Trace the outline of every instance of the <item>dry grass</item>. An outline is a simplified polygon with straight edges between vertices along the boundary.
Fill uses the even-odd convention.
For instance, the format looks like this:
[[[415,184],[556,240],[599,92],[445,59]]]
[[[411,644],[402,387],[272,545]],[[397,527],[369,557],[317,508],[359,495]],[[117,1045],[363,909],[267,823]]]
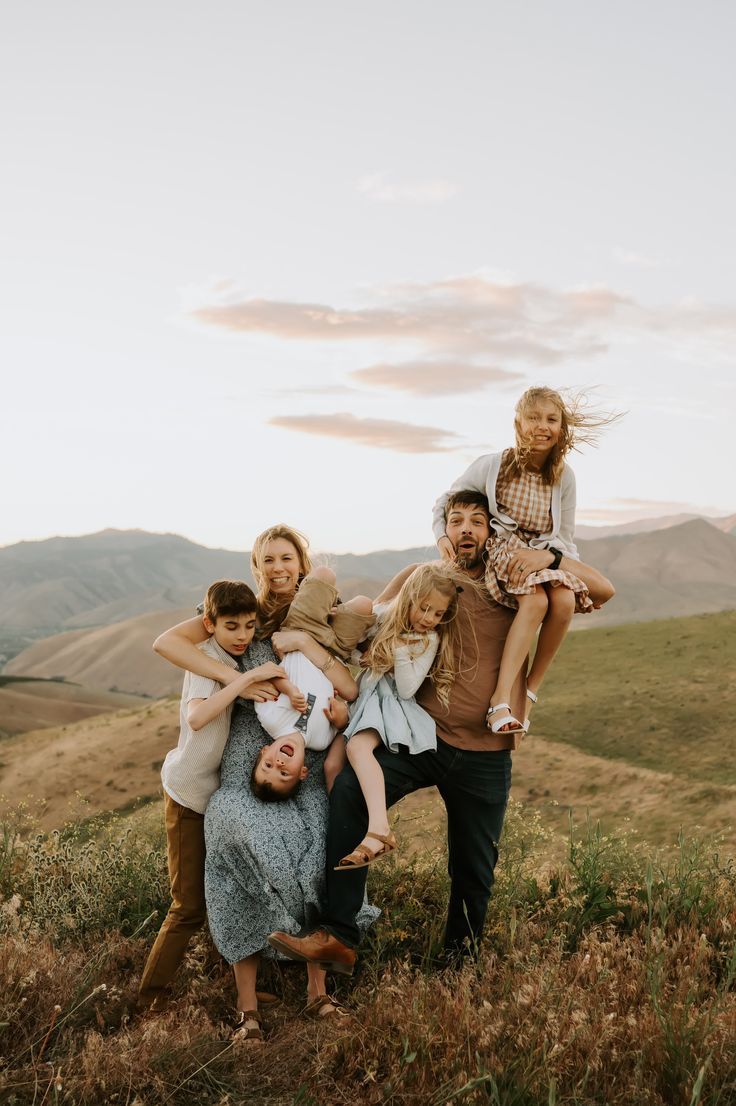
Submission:
[[[375,869],[371,893],[385,914],[363,950],[355,979],[336,982],[337,990],[356,1015],[350,1023],[317,1024],[302,1019],[304,973],[300,965],[267,967],[263,980],[284,997],[269,1016],[268,1044],[250,1053],[231,1045],[226,1025],[233,997],[230,975],[203,934],[194,942],[178,979],[176,1008],[156,1018],[132,1021],[128,1015],[156,923],[148,914],[165,903],[162,855],[150,842],[120,837],[120,827],[35,840],[30,850],[6,828],[0,855],[0,1053],[0,1101],[18,1106],[64,1103],[79,1106],[250,1103],[299,1106],[493,1104],[497,1106],[631,1106],[725,1106],[736,1101],[736,944],[736,882],[732,865],[719,857],[716,846],[683,841],[674,856],[659,858],[624,835],[607,836],[591,825],[572,837],[562,861],[551,861],[549,832],[516,805],[509,815],[498,881],[479,962],[458,972],[435,970],[447,892],[443,858],[436,853]]]

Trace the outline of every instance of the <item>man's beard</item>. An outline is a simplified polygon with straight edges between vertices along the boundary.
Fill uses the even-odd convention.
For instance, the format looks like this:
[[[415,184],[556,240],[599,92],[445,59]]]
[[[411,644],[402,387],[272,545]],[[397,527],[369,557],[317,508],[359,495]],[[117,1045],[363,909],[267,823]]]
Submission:
[[[456,552],[456,564],[462,569],[466,571],[473,571],[480,567],[483,563],[484,548],[476,543],[473,550],[462,550],[458,549]]]

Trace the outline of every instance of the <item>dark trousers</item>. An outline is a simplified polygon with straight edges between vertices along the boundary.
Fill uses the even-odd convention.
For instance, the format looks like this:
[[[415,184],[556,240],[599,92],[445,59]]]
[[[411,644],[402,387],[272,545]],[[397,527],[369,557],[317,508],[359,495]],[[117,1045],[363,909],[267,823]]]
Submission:
[[[382,745],[375,751],[384,775],[388,807],[413,791],[434,785],[438,788],[446,807],[448,823],[448,865],[451,887],[444,947],[449,955],[476,950],[481,938],[498,855],[498,847],[511,781],[511,755],[508,750],[479,752],[456,749],[438,739],[438,751],[412,755],[407,752],[392,753]],[[355,919],[363,900],[367,868],[348,873],[334,871],[334,866],[362,840],[368,825],[367,811],[356,775],[348,764],[336,780],[330,797],[330,813],[327,849],[327,905],[321,924],[343,943],[355,948],[360,938]]]

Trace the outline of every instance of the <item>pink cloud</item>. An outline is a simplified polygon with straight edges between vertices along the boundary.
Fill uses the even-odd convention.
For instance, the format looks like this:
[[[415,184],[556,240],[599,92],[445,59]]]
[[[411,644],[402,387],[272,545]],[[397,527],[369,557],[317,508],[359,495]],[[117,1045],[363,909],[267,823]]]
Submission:
[[[417,361],[457,361],[471,365],[478,359],[500,363],[512,362],[548,366],[570,358],[591,357],[604,352],[617,336],[697,341],[711,353],[732,357],[733,340],[736,335],[736,309],[733,305],[713,306],[692,301],[649,308],[604,286],[593,286],[560,291],[530,283],[502,283],[477,274],[424,284],[404,284],[383,290],[378,306],[337,307],[327,304],[248,299],[237,302],[216,302],[193,311],[193,317],[202,323],[240,333],[264,334],[287,340],[342,342],[367,341],[409,343],[418,353]]]
[[[358,382],[373,387],[384,388],[421,396],[451,395],[479,391],[495,384],[504,384],[520,379],[523,374],[492,367],[477,366],[456,361],[425,361],[420,360],[396,364],[380,363],[350,372],[349,376]]]
[[[348,413],[278,416],[270,419],[268,424],[286,429],[320,436],[344,439],[356,444],[406,453],[426,453],[447,452],[453,449],[458,435],[440,428],[414,425],[398,421],[367,418],[360,418]]]

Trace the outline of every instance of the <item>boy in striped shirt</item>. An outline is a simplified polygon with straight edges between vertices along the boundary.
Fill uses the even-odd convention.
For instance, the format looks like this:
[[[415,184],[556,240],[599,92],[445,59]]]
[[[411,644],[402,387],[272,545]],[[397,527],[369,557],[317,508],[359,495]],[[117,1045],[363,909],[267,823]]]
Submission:
[[[275,681],[280,692],[300,694],[286,679],[286,671],[271,661],[245,672],[226,686],[187,671],[184,680],[180,711],[180,734],[177,746],[167,754],[162,769],[167,840],[167,855],[172,903],[147,960],[140,984],[137,1003],[139,1009],[163,1010],[167,1004],[171,982],[184,956],[190,939],[205,921],[204,868],[205,860],[204,813],[209,799],[219,786],[219,768],[229,732],[233,704],[236,698],[256,698],[264,681]],[[256,598],[250,587],[243,582],[223,580],[210,585],[205,598],[204,623],[211,637],[201,645],[202,652],[236,669],[241,669],[240,660],[252,641],[256,626]]]

